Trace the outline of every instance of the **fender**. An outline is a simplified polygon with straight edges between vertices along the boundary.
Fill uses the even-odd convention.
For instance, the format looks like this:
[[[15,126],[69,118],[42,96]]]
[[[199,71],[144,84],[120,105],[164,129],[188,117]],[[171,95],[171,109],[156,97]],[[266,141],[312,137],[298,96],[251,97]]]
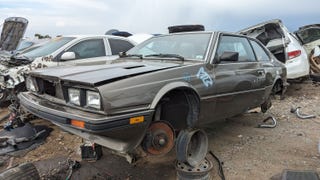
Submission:
[[[195,88],[189,84],[185,82],[172,82],[168,84],[167,84],[160,89],[154,98],[150,106],[150,109],[155,109],[156,106],[162,97],[170,91],[179,88],[187,88],[193,90],[197,95],[200,100],[200,96],[199,94]]]

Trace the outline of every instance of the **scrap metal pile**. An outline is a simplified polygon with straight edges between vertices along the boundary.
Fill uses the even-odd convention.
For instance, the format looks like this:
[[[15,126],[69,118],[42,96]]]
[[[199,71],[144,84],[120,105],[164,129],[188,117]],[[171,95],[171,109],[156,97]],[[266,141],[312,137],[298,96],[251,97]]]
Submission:
[[[312,52],[311,53],[309,61],[310,61],[310,66],[312,73],[320,73],[320,50],[319,46],[316,46]]]

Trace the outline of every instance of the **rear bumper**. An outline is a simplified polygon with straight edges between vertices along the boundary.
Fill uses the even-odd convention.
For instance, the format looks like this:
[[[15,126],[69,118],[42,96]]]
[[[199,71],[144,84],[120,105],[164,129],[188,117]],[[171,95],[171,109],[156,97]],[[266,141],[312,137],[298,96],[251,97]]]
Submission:
[[[23,92],[18,95],[21,106],[33,114],[41,118],[48,120],[69,132],[79,136],[92,142],[100,144],[110,149],[120,153],[127,153],[133,151],[141,142],[152,119],[153,114],[153,110],[149,110],[127,114],[114,116],[105,116],[72,108],[68,106],[62,106],[49,101],[49,100],[38,97],[28,92]],[[135,124],[130,124],[130,118],[143,116],[145,121]],[[71,121],[73,119],[85,122],[83,128],[72,126]]]
[[[308,59],[308,57],[306,56],[300,55],[302,56],[297,57],[287,61],[285,65],[287,69],[287,78],[290,79],[294,79],[302,77],[308,76],[310,71],[310,67]]]

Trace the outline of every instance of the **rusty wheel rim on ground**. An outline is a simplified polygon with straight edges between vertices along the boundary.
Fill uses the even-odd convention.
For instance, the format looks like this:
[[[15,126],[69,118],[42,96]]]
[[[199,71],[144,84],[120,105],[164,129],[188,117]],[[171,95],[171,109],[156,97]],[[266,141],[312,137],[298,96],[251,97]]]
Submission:
[[[142,144],[143,149],[148,153],[152,155],[162,155],[166,154],[171,151],[171,150],[174,146],[175,136],[174,130],[170,124],[168,122],[164,121],[154,121],[149,127],[148,129],[145,137]]]
[[[203,130],[197,129],[195,130],[183,130],[179,133],[176,144],[176,152],[177,160],[183,163],[187,163],[191,166],[194,167],[201,163],[205,157],[208,151],[208,138],[206,134]]]

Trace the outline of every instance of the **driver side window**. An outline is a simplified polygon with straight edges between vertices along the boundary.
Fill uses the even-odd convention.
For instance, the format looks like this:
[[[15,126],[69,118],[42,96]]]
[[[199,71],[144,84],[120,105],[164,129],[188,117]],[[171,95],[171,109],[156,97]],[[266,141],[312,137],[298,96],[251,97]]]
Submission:
[[[247,39],[243,37],[229,36],[223,35],[220,39],[216,53],[215,58],[216,59],[220,58],[223,53],[226,52],[235,52],[239,53],[239,62],[246,62],[255,61],[255,57],[252,49]]]
[[[92,39],[90,40],[86,40],[82,41],[77,44],[73,46],[69,49],[66,51],[70,52],[74,52],[76,56],[76,59],[80,59],[98,57],[104,56],[106,55],[105,50],[103,39]]]

